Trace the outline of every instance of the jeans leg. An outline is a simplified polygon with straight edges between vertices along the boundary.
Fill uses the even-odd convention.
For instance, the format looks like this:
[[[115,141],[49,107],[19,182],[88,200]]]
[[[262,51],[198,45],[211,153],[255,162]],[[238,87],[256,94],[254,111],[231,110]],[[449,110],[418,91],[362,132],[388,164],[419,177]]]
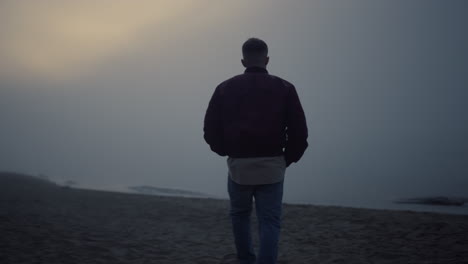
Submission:
[[[256,211],[259,224],[259,233],[260,247],[258,257],[258,264],[272,264],[276,263],[278,251],[278,247],[281,225],[282,202],[283,190],[283,181],[276,183],[257,186],[254,194],[256,206]]]
[[[237,251],[237,255],[241,264],[254,264],[256,258],[253,247],[251,235],[250,218],[252,207],[252,201],[254,186],[237,184],[228,177],[228,191],[230,198],[230,205],[231,203],[230,213],[232,224],[235,243]]]

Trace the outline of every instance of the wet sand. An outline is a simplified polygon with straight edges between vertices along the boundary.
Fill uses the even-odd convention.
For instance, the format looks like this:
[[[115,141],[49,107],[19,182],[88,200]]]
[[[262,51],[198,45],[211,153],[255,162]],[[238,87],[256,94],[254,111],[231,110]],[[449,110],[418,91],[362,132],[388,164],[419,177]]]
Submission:
[[[234,250],[228,214],[228,201],[213,199],[166,197],[66,188],[35,178],[5,173],[0,173],[0,264],[43,263],[231,263]],[[279,263],[439,263],[449,264],[468,263],[468,216],[402,211],[363,209],[331,206],[299,205],[285,204],[284,208],[282,233],[280,245]]]

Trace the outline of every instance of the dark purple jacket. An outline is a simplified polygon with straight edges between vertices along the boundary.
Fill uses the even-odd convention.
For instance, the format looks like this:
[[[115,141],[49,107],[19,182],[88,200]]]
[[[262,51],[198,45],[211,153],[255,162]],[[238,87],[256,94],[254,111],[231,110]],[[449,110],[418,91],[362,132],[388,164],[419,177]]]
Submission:
[[[307,140],[308,133],[305,115],[295,88],[292,84],[278,77],[271,75],[263,68],[253,67],[246,69],[244,74],[235,76],[223,82],[217,86],[209,103],[204,120],[204,138],[214,152],[222,156],[228,156],[236,158],[259,157],[266,157],[284,155],[288,166],[293,162],[299,161],[308,145]]]

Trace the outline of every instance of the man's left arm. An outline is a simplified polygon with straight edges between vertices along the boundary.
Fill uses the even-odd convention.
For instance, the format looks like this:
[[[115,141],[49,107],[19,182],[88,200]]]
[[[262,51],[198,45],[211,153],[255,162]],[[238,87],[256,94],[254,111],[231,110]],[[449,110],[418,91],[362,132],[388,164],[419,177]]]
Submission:
[[[212,96],[207,109],[204,120],[204,138],[206,142],[210,145],[211,150],[221,156],[225,156],[227,155],[224,148],[223,139],[223,130],[222,107],[222,99],[219,85],[215,90]]]

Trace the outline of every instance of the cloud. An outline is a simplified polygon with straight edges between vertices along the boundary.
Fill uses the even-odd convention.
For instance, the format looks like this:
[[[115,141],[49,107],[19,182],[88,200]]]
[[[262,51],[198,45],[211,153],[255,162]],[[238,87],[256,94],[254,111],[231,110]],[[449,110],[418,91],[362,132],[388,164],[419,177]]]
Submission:
[[[0,74],[8,75],[22,73],[50,78],[63,78],[77,73],[107,57],[124,52],[143,40],[146,34],[155,34],[165,31],[168,24],[176,20],[191,8],[191,1],[162,1],[140,0],[136,1],[94,0],[66,1],[61,0],[23,1],[12,1],[2,1],[0,10]]]

